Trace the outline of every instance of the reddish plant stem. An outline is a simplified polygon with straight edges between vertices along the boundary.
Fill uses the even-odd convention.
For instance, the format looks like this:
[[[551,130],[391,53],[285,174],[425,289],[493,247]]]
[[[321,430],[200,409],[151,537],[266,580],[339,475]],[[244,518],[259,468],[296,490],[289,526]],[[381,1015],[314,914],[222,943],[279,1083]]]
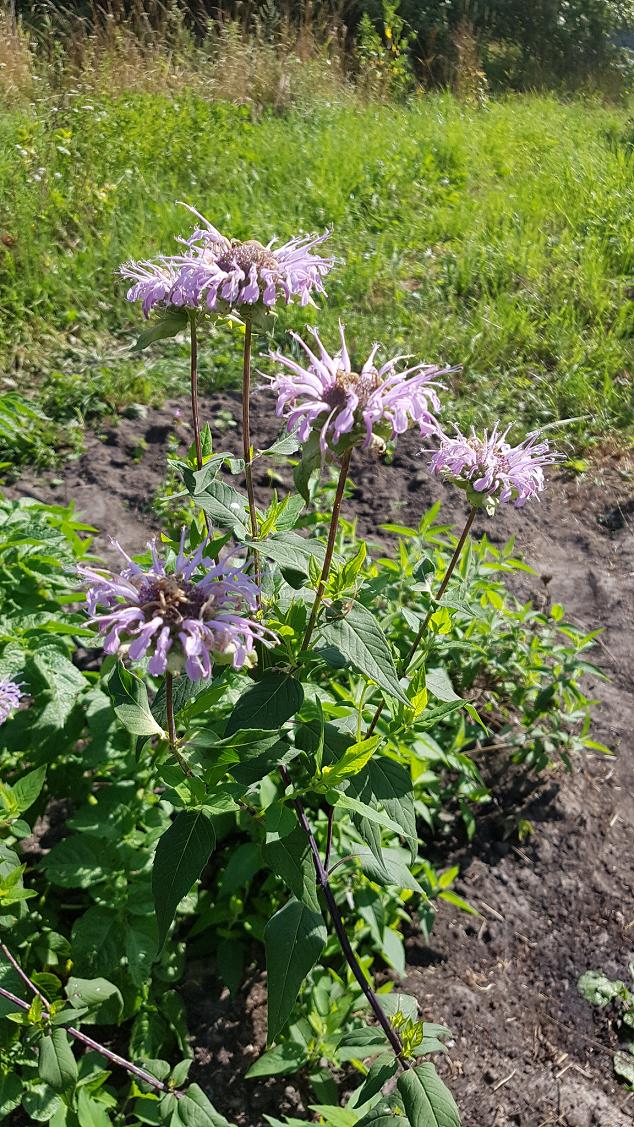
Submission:
[[[348,937],[343,920],[330,885],[328,873],[321,859],[317,843],[309,823],[301,800],[297,798],[293,802],[299,824],[307,837],[319,885],[322,891],[344,956],[355,978],[386,1036],[395,1055],[405,1070],[411,1066],[404,1054],[403,1044],[397,1031],[393,1027],[382,1008],[374,991],[368,982]],[[280,765],[279,769],[286,788],[291,785],[291,779],[286,767]]]
[[[198,470],[202,469],[203,464],[198,391],[198,346],[196,313],[192,310],[189,315],[191,347],[190,352],[190,382],[192,417],[197,466]],[[211,536],[212,529],[209,516],[205,513],[204,517],[208,535]]]
[[[437,608],[435,604],[440,601],[446,590],[449,582],[461,555],[466,540],[474,520],[477,510],[472,508],[467,519],[432,605],[429,609],[408,652],[399,667],[399,676],[403,676],[408,669],[417,651],[431,619]],[[372,735],[385,706],[386,701],[382,700],[377,707],[371,723],[366,733],[366,739]]]
[[[250,520],[251,536],[254,541],[258,538],[258,521],[253,482],[251,438],[250,431],[250,390],[252,339],[252,320],[248,314],[245,321],[245,334],[243,354],[242,416],[243,430],[243,453],[245,469],[245,474]],[[261,580],[259,554],[254,547],[252,554],[254,569],[254,577],[259,590]]]
[[[101,1044],[74,1027],[65,1026],[66,1032],[75,1040],[89,1048],[96,1051],[113,1064],[117,1065],[132,1075],[158,1090],[165,1092],[170,1092],[178,1098],[182,1098],[183,1092],[178,1089],[171,1089],[162,1081],[145,1070]],[[41,1001],[46,1017],[50,1017],[50,1003],[31,981],[3,943],[0,948],[5,956],[28,987]],[[0,995],[26,1012],[30,1009],[29,1003],[18,997],[4,988],[0,986]]]
[[[352,452],[352,448],[343,455],[334,501],[324,562],[316,594],[308,624],[303,639],[300,652],[304,652],[308,647],[310,643],[323,597],[333,558],[334,549],[345,485],[349,469]]]
[[[334,816],[334,808],[329,803],[327,806],[327,818],[328,822],[327,827],[327,838],[325,855],[324,860],[324,867],[327,872],[329,871],[330,859],[332,847]]]
[[[167,672],[165,676],[165,691],[168,732],[168,737],[171,751],[186,776],[191,777],[193,773],[191,769],[179,750],[176,730],[174,706],[173,693],[173,673]]]

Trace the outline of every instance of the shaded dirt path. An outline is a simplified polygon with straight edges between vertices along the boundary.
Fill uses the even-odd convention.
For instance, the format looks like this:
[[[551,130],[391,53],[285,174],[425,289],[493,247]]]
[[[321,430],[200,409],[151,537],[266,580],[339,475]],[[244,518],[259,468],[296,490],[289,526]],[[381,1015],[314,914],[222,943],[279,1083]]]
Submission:
[[[456,1034],[449,1061],[443,1066],[461,1108],[464,1127],[623,1127],[634,1122],[634,1097],[614,1081],[611,1064],[612,1036],[603,1013],[591,1007],[576,993],[577,976],[592,967],[625,979],[634,944],[634,748],[631,741],[634,724],[634,470],[624,457],[598,460],[581,479],[558,481],[542,501],[521,512],[503,510],[493,522],[483,518],[475,528],[497,543],[516,533],[518,550],[537,572],[518,581],[518,594],[539,604],[548,598],[565,604],[568,619],[589,628],[606,627],[593,658],[611,678],[590,688],[600,699],[593,734],[617,753],[616,761],[593,753],[577,764],[574,775],[551,772],[523,812],[536,831],[520,849],[503,839],[504,799],[480,820],[476,840],[443,859],[462,866],[457,890],[482,912],[478,920],[443,906],[429,944],[413,934],[408,943],[409,965],[405,988],[419,997],[424,1015],[447,1024]],[[150,502],[163,477],[170,433],[188,441],[185,402],[170,404],[140,420],[123,420],[102,439],[89,435],[85,457],[67,467],[58,486],[25,477],[10,492],[60,501],[73,499],[98,530],[97,549],[108,552],[104,529],[137,550],[157,523]],[[263,990],[259,982],[234,1005],[212,1001],[213,986],[194,972],[188,994],[199,1078],[222,1109],[246,1127],[260,1127],[263,1113],[298,1113],[297,1096],[285,1084],[245,1085],[241,1077],[264,1039]],[[443,517],[458,526],[466,512],[461,493],[431,482],[413,435],[407,435],[390,467],[360,456],[353,462],[354,508],[363,535],[388,542],[378,525],[390,520],[413,523],[435,498],[443,498]],[[264,395],[253,410],[256,442],[267,446],[277,432]],[[237,398],[225,393],[204,405],[211,420],[221,408],[238,415]],[[239,449],[239,428],[218,436],[217,448]],[[131,460],[142,436],[145,444],[137,463]]]

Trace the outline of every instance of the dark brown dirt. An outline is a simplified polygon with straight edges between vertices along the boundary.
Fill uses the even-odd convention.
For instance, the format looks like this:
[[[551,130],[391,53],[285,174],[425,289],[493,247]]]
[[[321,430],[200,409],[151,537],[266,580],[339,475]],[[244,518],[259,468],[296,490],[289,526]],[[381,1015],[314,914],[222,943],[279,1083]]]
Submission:
[[[458,890],[482,913],[478,919],[443,906],[428,945],[413,928],[405,989],[418,996],[424,1016],[448,1024],[456,1037],[444,1068],[462,1112],[464,1127],[626,1127],[634,1121],[634,1094],[615,1082],[610,1062],[615,1040],[603,1013],[589,1006],[576,991],[577,976],[592,967],[625,979],[634,948],[633,850],[634,798],[634,686],[632,681],[634,624],[634,469],[625,457],[604,454],[579,479],[556,478],[544,499],[521,512],[503,509],[493,522],[483,517],[475,528],[497,543],[515,533],[518,550],[537,571],[518,582],[517,593],[538,603],[548,598],[566,605],[569,619],[589,628],[605,627],[593,657],[611,679],[589,687],[600,698],[592,734],[615,751],[616,760],[592,752],[576,763],[573,775],[553,770],[528,800],[522,815],[533,824],[534,834],[519,848],[502,839],[505,802],[518,800],[507,793],[480,822],[475,842],[456,845],[444,861],[462,866]],[[60,501],[72,499],[98,530],[97,550],[108,551],[105,529],[137,550],[157,523],[150,501],[164,476],[169,433],[191,440],[186,423],[174,417],[178,405],[186,418],[187,405],[174,403],[142,420],[123,420],[102,439],[88,435],[86,455],[66,468],[61,486],[24,477],[12,491]],[[220,1108],[244,1127],[261,1127],[263,1113],[303,1115],[307,1099],[284,1080],[261,1084],[241,1079],[264,1041],[264,994],[261,977],[236,1002],[222,1001],[203,967],[192,967],[185,990],[196,1049],[197,1077]],[[442,497],[444,518],[458,526],[467,513],[461,493],[433,483],[417,453],[419,443],[412,434],[403,439],[391,467],[358,455],[353,462],[354,508],[362,535],[389,542],[379,525],[389,520],[413,524],[433,500]],[[265,396],[256,401],[253,427],[256,444],[267,446],[276,433]],[[212,421],[220,408],[239,414],[236,397],[222,395],[204,405]],[[219,436],[217,447],[239,449],[238,429]],[[137,465],[131,459],[142,434],[147,445]]]

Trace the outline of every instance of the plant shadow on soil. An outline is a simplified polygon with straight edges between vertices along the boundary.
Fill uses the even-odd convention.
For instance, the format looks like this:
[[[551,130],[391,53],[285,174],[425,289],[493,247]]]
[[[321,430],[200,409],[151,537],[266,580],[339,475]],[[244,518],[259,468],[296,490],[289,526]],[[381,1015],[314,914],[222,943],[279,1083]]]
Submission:
[[[423,1016],[444,1023],[455,1033],[450,1053],[440,1066],[460,1105],[464,1127],[625,1127],[634,1121],[634,1098],[614,1080],[611,1061],[616,1039],[604,1012],[589,1006],[576,991],[579,974],[592,967],[624,979],[634,947],[632,832],[634,809],[634,688],[631,677],[634,630],[634,472],[624,456],[604,454],[574,481],[556,473],[542,501],[519,511],[503,507],[493,522],[482,516],[474,528],[498,545],[515,533],[518,551],[536,571],[513,578],[516,594],[540,606],[551,600],[565,604],[568,620],[588,628],[605,627],[592,657],[610,679],[587,687],[598,699],[592,734],[616,752],[616,760],[593,752],[577,760],[571,775],[555,768],[531,791],[517,772],[505,776],[471,843],[457,838],[442,848],[442,864],[461,866],[457,889],[481,914],[473,917],[443,904],[428,943],[412,923],[408,940],[409,966],[401,987],[418,998]],[[158,524],[150,502],[163,479],[170,433],[190,444],[186,402],[173,402],[139,420],[123,419],[100,437],[87,433],[85,455],[62,470],[57,485],[26,475],[6,493],[62,502],[72,500],[99,532],[94,549],[109,555],[108,534],[116,535],[130,550],[138,550]],[[261,1127],[263,1114],[307,1116],[308,1096],[287,1077],[245,1082],[243,1074],[264,1047],[266,1006],[263,973],[256,968],[250,983],[234,1000],[224,996],[212,972],[201,962],[190,966],[184,987],[195,1054],[194,1076],[224,1113],[243,1127]],[[360,534],[385,548],[394,541],[378,527],[389,520],[413,524],[434,500],[442,498],[442,519],[459,528],[467,512],[462,494],[433,481],[419,455],[419,440],[411,433],[402,438],[391,466],[359,453],[353,460],[354,499],[346,508],[357,517]],[[264,392],[253,402],[254,443],[264,449],[277,435],[278,428]],[[204,417],[212,423],[220,410],[239,416],[238,397],[225,392],[203,402]],[[520,847],[505,833],[509,821],[521,815],[535,830]],[[240,427],[214,437],[217,448],[239,449]],[[255,480],[262,499],[271,484],[262,469]],[[495,778],[503,765],[490,758],[481,768]],[[142,457],[132,463],[142,435]]]

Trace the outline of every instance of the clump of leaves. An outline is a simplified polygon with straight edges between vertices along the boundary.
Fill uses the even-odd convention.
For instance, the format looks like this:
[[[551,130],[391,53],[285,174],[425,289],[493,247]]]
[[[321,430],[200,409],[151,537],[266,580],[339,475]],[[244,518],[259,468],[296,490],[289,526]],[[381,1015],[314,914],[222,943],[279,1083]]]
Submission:
[[[624,1043],[624,1049],[613,1054],[614,1073],[634,1089],[634,962],[629,965],[632,987],[620,980],[608,978],[605,974],[597,971],[587,971],[579,979],[578,988],[583,997],[592,1004],[609,1011],[618,1034]]]

